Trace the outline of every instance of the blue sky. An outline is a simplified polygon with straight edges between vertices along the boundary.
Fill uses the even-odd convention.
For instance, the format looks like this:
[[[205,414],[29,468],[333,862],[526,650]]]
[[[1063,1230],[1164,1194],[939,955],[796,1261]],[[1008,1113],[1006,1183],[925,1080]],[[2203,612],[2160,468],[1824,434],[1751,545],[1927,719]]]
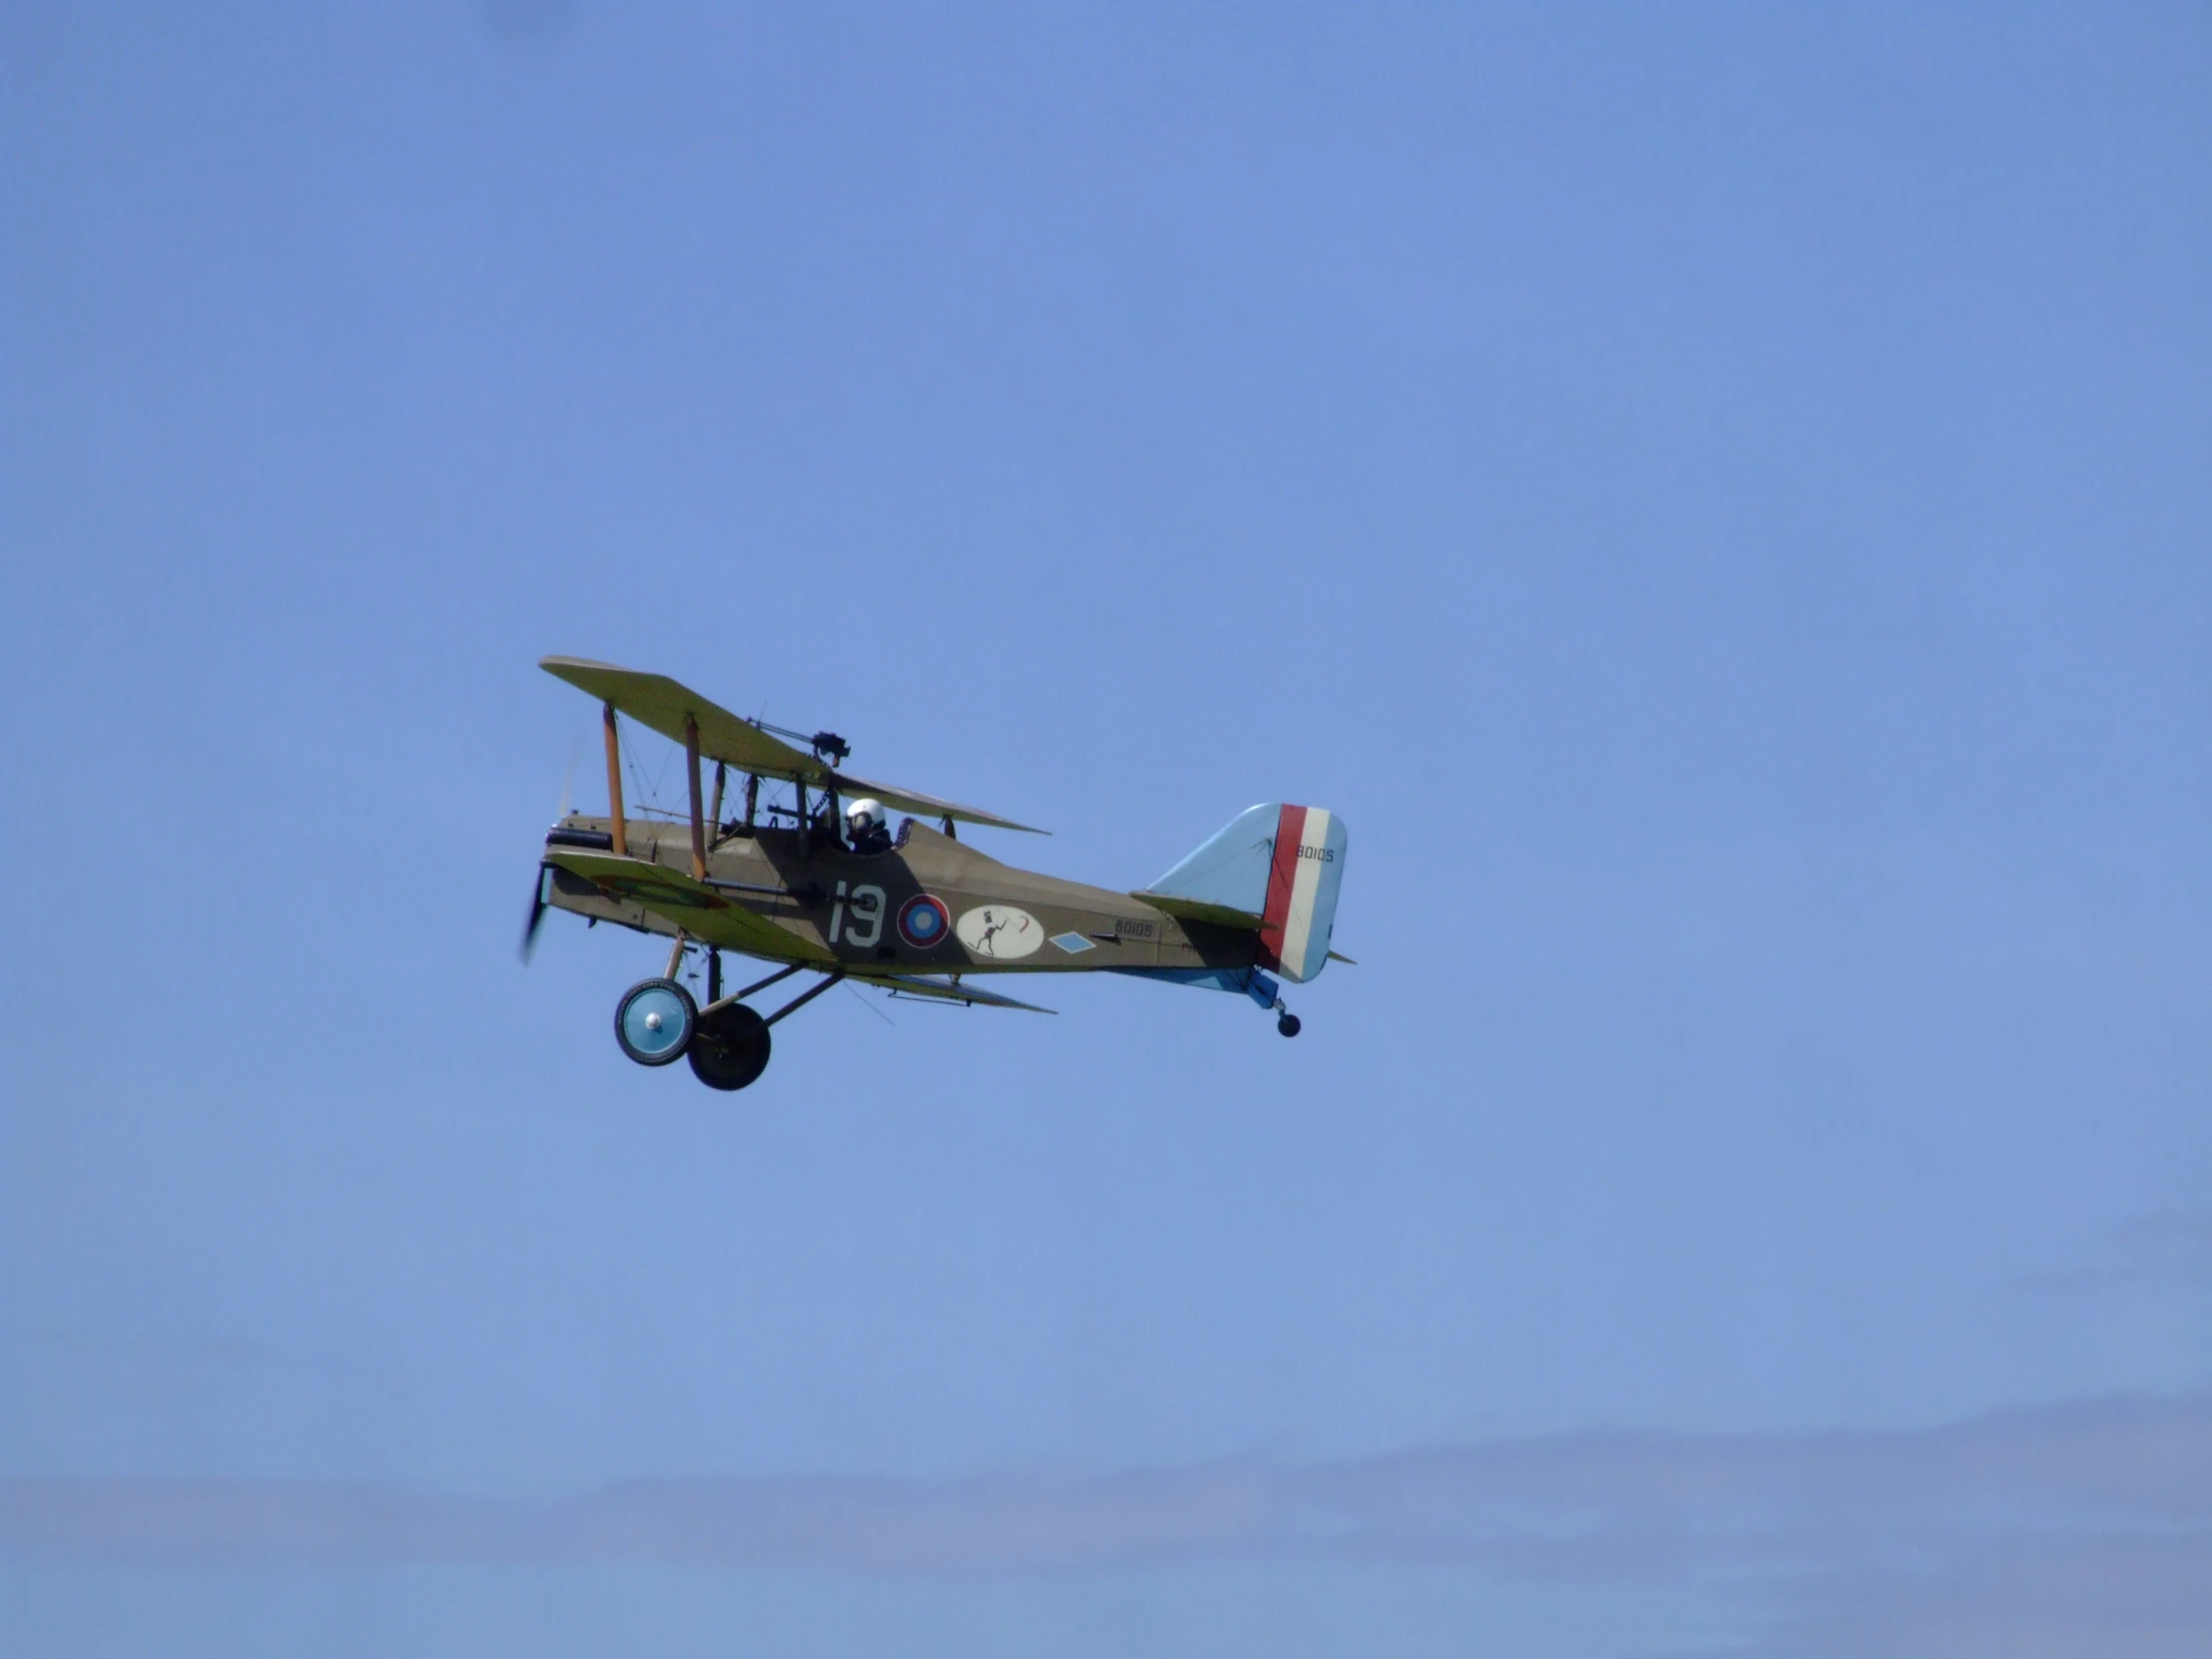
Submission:
[[[821,1652],[1778,1653],[2177,1652],[2212,1625],[2212,25],[2202,8],[687,11],[505,1],[476,8],[9,9],[0,24],[0,603],[11,860],[0,1155],[0,1646],[43,1654]],[[1133,887],[1258,799],[1330,806],[1351,826],[1337,967],[1299,994],[1296,1044],[1239,1000],[1122,981],[1056,986],[1056,1019],[823,999],[784,1027],[765,1083],[731,1099],[621,1060],[608,1013],[659,951],[555,917],[527,974],[512,958],[539,835],[563,789],[598,805],[594,710],[532,666],[547,651],[663,669],[745,712],[851,737],[854,768],[1050,827],[988,847],[1063,875]]]

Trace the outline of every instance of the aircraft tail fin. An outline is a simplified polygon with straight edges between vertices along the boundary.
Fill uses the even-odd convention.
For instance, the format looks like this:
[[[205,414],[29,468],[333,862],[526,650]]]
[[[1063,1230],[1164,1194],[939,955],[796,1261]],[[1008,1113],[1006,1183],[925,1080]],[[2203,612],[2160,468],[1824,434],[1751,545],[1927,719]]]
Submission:
[[[1347,830],[1340,817],[1323,809],[1268,802],[1248,810],[1136,896],[1172,901],[1161,906],[1173,912],[1203,917],[1202,908],[1258,924],[1260,963],[1299,983],[1315,977],[1326,963],[1347,849]]]

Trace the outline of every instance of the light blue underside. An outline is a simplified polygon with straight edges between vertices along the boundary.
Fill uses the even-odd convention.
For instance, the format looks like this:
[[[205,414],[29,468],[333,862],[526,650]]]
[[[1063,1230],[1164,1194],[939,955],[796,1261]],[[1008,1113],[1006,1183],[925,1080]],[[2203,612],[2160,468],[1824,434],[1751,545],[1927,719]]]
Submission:
[[[1272,1006],[1278,988],[1267,975],[1254,968],[1197,968],[1117,967],[1104,970],[1167,982],[1254,996],[1264,1006]],[[1255,995],[1256,981],[1269,991],[1265,999]]]

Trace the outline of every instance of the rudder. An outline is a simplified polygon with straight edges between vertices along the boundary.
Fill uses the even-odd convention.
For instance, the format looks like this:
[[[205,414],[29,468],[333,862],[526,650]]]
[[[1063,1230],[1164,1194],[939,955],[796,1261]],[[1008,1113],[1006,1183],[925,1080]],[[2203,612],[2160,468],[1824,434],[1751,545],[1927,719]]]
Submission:
[[[1260,936],[1262,965],[1276,967],[1286,978],[1298,982],[1310,981],[1327,963],[1348,838],[1342,820],[1325,809],[1286,805],[1280,808]]]

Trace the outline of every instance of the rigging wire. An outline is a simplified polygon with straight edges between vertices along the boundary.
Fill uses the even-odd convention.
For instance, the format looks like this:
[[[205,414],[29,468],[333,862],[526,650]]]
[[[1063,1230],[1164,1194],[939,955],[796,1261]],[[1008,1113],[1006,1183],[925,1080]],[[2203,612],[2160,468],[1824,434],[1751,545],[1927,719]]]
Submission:
[[[652,810],[661,816],[674,817],[678,816],[660,806],[660,787],[665,778],[673,751],[664,747],[654,780],[649,784],[645,779],[634,745],[623,744],[622,753],[630,771],[634,793],[644,801],[652,803]]]
[[[886,1023],[895,1026],[895,1022],[872,1001],[859,993],[850,980],[846,978],[843,982],[845,988],[865,1007]]]

